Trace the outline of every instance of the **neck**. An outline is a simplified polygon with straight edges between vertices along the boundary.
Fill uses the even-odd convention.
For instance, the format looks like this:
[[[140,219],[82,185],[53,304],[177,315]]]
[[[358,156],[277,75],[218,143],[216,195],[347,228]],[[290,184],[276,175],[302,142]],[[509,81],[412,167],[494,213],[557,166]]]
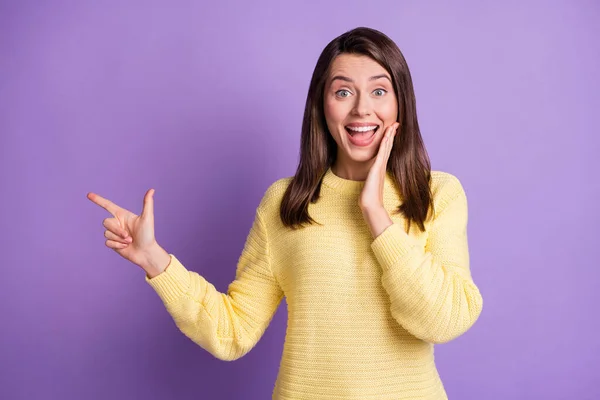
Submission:
[[[358,181],[366,181],[369,171],[371,167],[375,162],[375,158],[372,159],[365,162],[358,162],[351,160],[341,160],[338,158],[334,163],[331,168],[332,172],[339,177],[344,179]]]

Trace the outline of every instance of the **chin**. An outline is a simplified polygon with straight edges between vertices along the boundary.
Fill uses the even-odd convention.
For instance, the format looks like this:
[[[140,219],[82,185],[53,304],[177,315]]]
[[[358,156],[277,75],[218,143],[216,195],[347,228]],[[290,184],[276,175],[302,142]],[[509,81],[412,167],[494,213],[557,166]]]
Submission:
[[[355,151],[346,152],[346,158],[352,162],[357,163],[366,163],[373,160],[377,156],[377,152],[370,149],[353,150]]]

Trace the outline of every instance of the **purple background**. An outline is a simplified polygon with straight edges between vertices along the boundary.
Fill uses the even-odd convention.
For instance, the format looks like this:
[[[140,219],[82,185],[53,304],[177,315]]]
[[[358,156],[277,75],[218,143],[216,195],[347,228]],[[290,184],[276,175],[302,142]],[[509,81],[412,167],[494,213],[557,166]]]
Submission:
[[[600,4],[592,1],[484,2],[317,1],[289,4],[277,1],[217,2],[151,0],[122,2],[20,1],[0,2],[0,236],[2,275],[0,282],[0,399],[265,399],[271,396],[285,335],[286,313],[284,302],[257,348],[233,364],[217,360],[179,333],[156,294],[144,283],[143,272],[104,246],[102,220],[110,215],[85,198],[92,190],[138,213],[146,190],[155,187],[156,234],[160,244],[222,291],[226,291],[261,196],[270,183],[295,171],[304,103],[310,77],[321,49],[334,37],[356,26],[369,26],[387,33],[405,53],[414,79],[421,128],[434,168],[459,176],[470,199],[469,233],[473,276],[484,296],[484,311],[475,326],[456,341],[436,347],[437,365],[451,399],[600,399],[599,322],[599,191]]]

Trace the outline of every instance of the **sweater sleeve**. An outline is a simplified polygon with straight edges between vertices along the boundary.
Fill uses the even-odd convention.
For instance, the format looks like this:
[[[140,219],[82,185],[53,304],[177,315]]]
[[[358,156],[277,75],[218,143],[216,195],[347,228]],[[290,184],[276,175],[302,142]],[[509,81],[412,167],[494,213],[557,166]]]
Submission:
[[[178,328],[193,341],[219,359],[229,361],[240,358],[252,349],[262,337],[284,295],[271,270],[267,230],[258,208],[255,217],[237,265],[235,279],[229,286],[226,294],[218,292],[215,287],[197,273],[186,269],[172,253],[171,262],[165,271],[151,279],[146,276],[146,281],[158,294]]]
[[[371,247],[382,269],[382,284],[390,296],[391,312],[396,321],[411,334],[420,339],[432,343],[445,343],[459,336],[468,330],[478,318],[482,310],[483,302],[481,294],[471,278],[467,237],[467,201],[465,192],[459,180],[451,174],[449,180],[440,190],[440,198],[425,246],[419,245],[397,224],[391,225],[373,241]]]

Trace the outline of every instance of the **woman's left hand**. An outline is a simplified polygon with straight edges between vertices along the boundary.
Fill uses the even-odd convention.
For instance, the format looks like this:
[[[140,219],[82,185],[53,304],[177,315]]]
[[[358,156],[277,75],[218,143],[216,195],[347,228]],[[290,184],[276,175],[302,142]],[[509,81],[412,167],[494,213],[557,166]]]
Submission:
[[[375,162],[370,169],[364,186],[360,196],[359,203],[364,218],[368,225],[374,239],[378,236],[393,223],[383,203],[383,195],[385,179],[387,171],[387,165],[393,144],[394,139],[399,123],[395,123],[387,129],[381,142]]]
[[[395,135],[399,124],[396,122],[387,128],[383,138],[380,144],[379,150],[374,163],[370,169],[364,186],[360,196],[359,203],[360,207],[363,212],[379,208],[383,208],[383,191],[386,173],[387,173],[387,165],[393,144]]]

